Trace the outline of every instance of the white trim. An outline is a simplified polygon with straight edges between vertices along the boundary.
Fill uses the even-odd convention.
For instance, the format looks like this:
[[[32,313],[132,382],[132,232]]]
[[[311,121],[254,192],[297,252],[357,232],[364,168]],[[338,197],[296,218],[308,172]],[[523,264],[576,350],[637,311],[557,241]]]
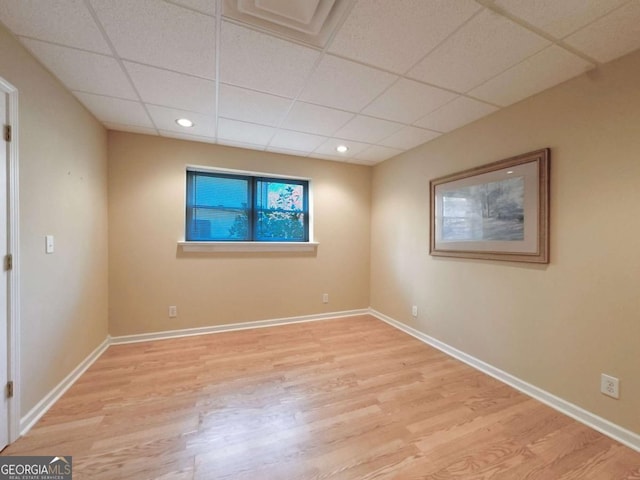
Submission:
[[[186,252],[315,252],[319,244],[318,242],[230,242],[223,241],[219,242],[203,241],[178,241],[177,244]]]
[[[8,343],[8,379],[14,383],[14,396],[8,400],[9,418],[9,443],[14,442],[20,435],[20,394],[21,390],[20,375],[20,266],[19,243],[19,145],[18,90],[8,82],[0,77],[0,89],[8,95],[8,118],[12,131],[12,138],[9,144],[8,161],[8,210],[7,214],[8,226],[8,253],[12,255],[13,267],[8,276],[8,329],[7,333]]]
[[[308,177],[293,176],[289,175],[276,174],[264,172],[241,170],[207,166],[187,164],[185,169],[188,171],[208,173],[219,173],[223,174],[247,176],[272,178],[296,180],[302,180],[310,182],[313,180]]]
[[[78,379],[106,350],[110,346],[108,337],[91,353],[71,372],[39,402],[20,420],[20,434],[25,435],[33,426],[55,403]]]
[[[115,345],[167,339],[235,331],[250,329],[271,327],[297,323],[302,323],[323,320],[328,320],[360,315],[364,315],[369,314],[369,309],[353,310],[320,314],[254,321],[239,323],[175,330],[111,337],[109,337],[110,344]]]
[[[375,317],[433,347],[508,385],[566,415],[635,450],[640,452],[640,435],[613,423],[586,410],[516,377],[457,349],[428,335],[370,308],[369,313]]]

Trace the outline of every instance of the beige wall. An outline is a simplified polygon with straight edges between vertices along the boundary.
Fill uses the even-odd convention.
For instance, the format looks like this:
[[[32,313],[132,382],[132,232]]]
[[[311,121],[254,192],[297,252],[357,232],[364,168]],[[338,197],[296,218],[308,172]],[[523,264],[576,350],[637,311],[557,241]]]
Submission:
[[[19,90],[19,127],[21,296],[21,360],[21,412],[23,416],[67,375],[104,340],[107,334],[107,211],[106,130],[0,25],[0,75]],[[54,254],[44,255],[45,234],[55,235],[56,249]]]
[[[364,308],[369,306],[370,171],[366,167],[214,145],[111,131],[109,135],[109,249],[110,335],[121,335],[252,321]],[[185,254],[178,248],[177,241],[184,238],[185,212],[185,169],[187,164],[229,168],[311,178],[314,201],[315,238],[320,244],[315,255],[295,253],[227,253]],[[178,306],[178,319],[168,319],[168,305]],[[329,293],[330,303],[322,304],[322,293]]]
[[[637,344],[640,337],[640,51],[513,106],[373,168],[371,295],[373,308],[628,429],[640,433],[640,349]],[[551,147],[551,263],[547,266],[430,257],[428,253],[429,179],[544,147]],[[621,398],[617,401],[599,394],[599,381],[602,371],[621,378]],[[418,304],[420,314],[417,320],[411,319],[410,305]]]

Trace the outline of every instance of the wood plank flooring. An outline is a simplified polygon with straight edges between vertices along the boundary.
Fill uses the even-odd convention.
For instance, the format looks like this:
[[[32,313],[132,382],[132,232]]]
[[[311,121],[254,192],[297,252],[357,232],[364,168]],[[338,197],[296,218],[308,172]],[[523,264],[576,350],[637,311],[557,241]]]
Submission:
[[[368,315],[348,318],[110,347],[28,434],[6,449],[4,455],[73,455],[74,479],[229,479],[240,480],[355,479],[630,480],[640,480],[640,454],[570,419]]]

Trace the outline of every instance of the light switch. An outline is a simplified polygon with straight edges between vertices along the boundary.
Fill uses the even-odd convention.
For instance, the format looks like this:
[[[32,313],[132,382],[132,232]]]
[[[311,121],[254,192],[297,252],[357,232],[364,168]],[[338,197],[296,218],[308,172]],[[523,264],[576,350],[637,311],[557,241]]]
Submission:
[[[50,254],[54,252],[54,236],[52,235],[47,235],[45,236],[46,244],[46,250],[45,250],[47,254]]]

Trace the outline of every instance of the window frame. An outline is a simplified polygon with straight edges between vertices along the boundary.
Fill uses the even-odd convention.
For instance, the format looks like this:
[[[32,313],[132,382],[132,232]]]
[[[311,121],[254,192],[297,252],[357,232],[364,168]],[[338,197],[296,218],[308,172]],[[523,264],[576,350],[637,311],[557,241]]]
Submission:
[[[249,251],[266,252],[284,252],[295,251],[304,252],[315,251],[319,243],[314,240],[313,191],[311,178],[252,171],[238,170],[232,169],[187,165],[185,175],[184,231],[185,239],[177,242],[184,252],[245,252]],[[243,178],[249,178],[252,183],[250,187],[252,217],[254,217],[254,186],[257,181],[289,181],[293,183],[306,184],[307,189],[306,196],[306,214],[305,241],[297,241],[280,240],[276,241],[264,240],[186,240],[191,216],[188,191],[189,172]],[[255,227],[251,218],[251,229]]]

